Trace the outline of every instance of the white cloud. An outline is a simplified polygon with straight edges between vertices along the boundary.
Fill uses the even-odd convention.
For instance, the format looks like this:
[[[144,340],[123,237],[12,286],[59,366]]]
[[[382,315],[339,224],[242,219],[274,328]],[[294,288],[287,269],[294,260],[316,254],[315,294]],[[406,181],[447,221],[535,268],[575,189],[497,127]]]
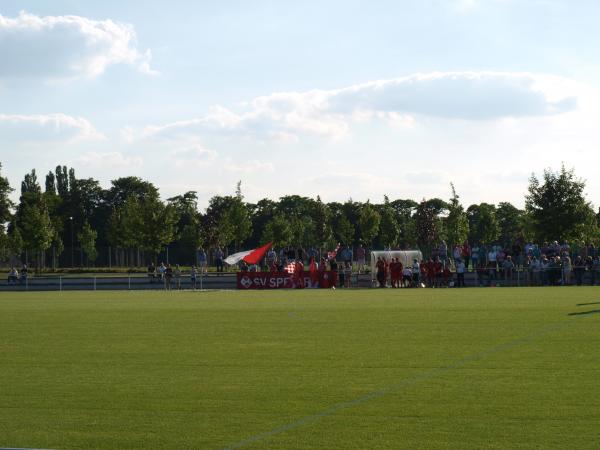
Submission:
[[[142,137],[170,139],[193,136],[220,135],[230,137],[240,136],[260,139],[282,139],[289,140],[308,135],[340,137],[348,133],[352,125],[379,120],[396,127],[413,128],[419,117],[436,117],[446,119],[477,120],[493,120],[511,117],[532,117],[556,115],[576,109],[578,100],[569,81],[559,77],[526,73],[496,72],[436,72],[427,74],[418,74],[389,80],[373,81],[335,90],[315,90],[304,92],[282,92],[259,97],[242,104],[238,112],[219,105],[212,107],[205,116],[156,126],[148,126],[141,133]]]
[[[218,153],[214,150],[208,149],[196,144],[188,147],[173,149],[168,154],[168,159],[174,163],[178,167],[187,167],[191,166],[202,167],[214,161],[218,157]]]
[[[80,165],[85,167],[109,169],[126,168],[134,167],[143,165],[143,159],[140,157],[128,157],[119,152],[110,152],[102,153],[91,151],[93,152],[88,152],[78,157],[73,160],[73,165],[76,166]]]
[[[83,118],[70,116],[62,113],[52,113],[54,114],[36,115],[20,115],[0,114],[0,133],[5,141],[31,142],[60,140],[61,141],[91,139],[104,139],[104,136],[96,130],[89,121]]]
[[[227,170],[227,171],[245,174],[251,174],[272,173],[275,169],[273,163],[257,160],[250,160],[244,161],[240,163],[233,163],[229,160],[223,164],[223,169]]]
[[[107,67],[116,64],[127,64],[135,66],[142,72],[153,73],[149,65],[151,57],[150,50],[142,51],[138,49],[135,30],[132,25],[108,20],[99,21],[72,15],[43,17],[23,12],[14,18],[0,16],[0,77],[10,78],[37,77],[48,79],[59,79],[96,76],[103,73]]]

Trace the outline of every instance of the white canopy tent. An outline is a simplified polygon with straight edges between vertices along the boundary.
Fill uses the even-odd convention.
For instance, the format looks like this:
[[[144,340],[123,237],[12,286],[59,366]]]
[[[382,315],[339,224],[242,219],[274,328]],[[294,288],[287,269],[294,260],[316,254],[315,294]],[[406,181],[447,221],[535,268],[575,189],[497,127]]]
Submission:
[[[398,258],[403,265],[403,266],[412,265],[415,258],[420,262],[421,262],[423,256],[421,251],[417,250],[390,250],[386,251],[371,251],[371,273],[373,278],[376,273],[376,263],[379,256],[389,263],[392,258]]]

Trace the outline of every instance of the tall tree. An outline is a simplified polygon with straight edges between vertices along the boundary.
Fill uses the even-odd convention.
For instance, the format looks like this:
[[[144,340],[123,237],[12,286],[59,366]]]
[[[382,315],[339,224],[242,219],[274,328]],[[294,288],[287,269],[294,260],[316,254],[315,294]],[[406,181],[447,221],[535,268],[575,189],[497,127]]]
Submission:
[[[390,203],[387,194],[384,198],[384,203],[380,210],[381,220],[380,224],[379,237],[380,242],[387,247],[392,247],[397,245],[400,231],[397,219],[396,218],[395,212]]]
[[[265,244],[269,242],[273,242],[274,246],[285,247],[292,245],[293,236],[289,221],[284,217],[282,213],[276,213],[266,225],[261,238],[261,244]]]
[[[467,216],[469,223],[469,240],[473,243],[489,244],[494,242],[499,238],[500,230],[496,216],[496,209],[494,205],[484,203],[471,205],[467,210]]]
[[[321,250],[325,248],[332,241],[333,233],[331,226],[332,213],[328,205],[322,202],[321,197],[317,195],[317,199],[314,205],[312,214],[314,226],[314,233],[316,246]]]
[[[193,260],[196,251],[202,244],[204,237],[201,226],[201,217],[198,211],[196,191],[189,191],[181,195],[170,198],[166,201],[175,209],[177,220],[175,228],[175,239],[174,244],[178,245],[180,251],[187,256],[188,260]]]
[[[464,209],[459,200],[459,195],[457,194],[453,183],[451,183],[451,189],[452,195],[448,204],[448,215],[446,219],[446,235],[448,240],[448,244],[454,246],[452,245],[462,244],[467,239],[469,230],[469,223]]]
[[[352,245],[354,241],[355,235],[355,226],[351,223],[343,212],[341,212],[334,218],[334,234],[337,239],[337,241],[346,245]],[[333,245],[335,243],[329,243]]]
[[[13,190],[10,186],[9,182],[7,178],[2,176],[2,166],[0,162],[0,234],[3,234],[5,231],[7,222],[9,222],[11,217],[11,211],[14,206],[13,202],[10,199],[10,195]]]
[[[235,246],[235,251],[239,250],[240,246],[251,234],[251,228],[252,224],[249,211],[246,205],[243,201],[243,196],[241,190],[241,180],[237,185],[235,198],[233,197],[228,209],[225,210],[222,220],[227,224],[231,231],[231,240],[228,242],[224,242],[226,246],[231,242],[233,242]]]
[[[549,169],[545,170],[541,182],[535,175],[531,176],[526,197],[526,209],[531,218],[534,231],[538,241],[553,240],[559,240],[588,239],[597,233],[597,226],[594,211],[585,197],[585,182],[576,177],[573,170],[567,170],[563,165],[557,173]]]
[[[90,227],[89,223],[85,222],[81,230],[78,234],[77,238],[81,245],[83,252],[85,253],[88,264],[88,266],[91,261],[93,263],[97,258],[97,251],[96,246],[97,232]]]
[[[175,208],[170,204],[165,205],[159,198],[153,197],[143,199],[140,203],[141,233],[141,247],[145,250],[158,254],[163,248],[171,243],[175,237],[175,227],[177,220],[177,216]]]
[[[359,211],[358,223],[361,235],[361,239],[370,247],[379,230],[381,220],[381,216],[370,203],[368,200]]]
[[[32,251],[35,256],[36,266],[40,269],[44,264],[44,253],[50,246],[54,232],[46,203],[37,179],[35,168],[30,173],[26,174],[21,185],[21,195],[19,204],[16,213],[16,225],[22,237],[24,249]]]
[[[438,215],[440,210],[436,204],[423,199],[421,203],[417,206],[414,217],[417,235],[418,245],[427,252],[430,252],[433,247],[441,237],[441,222]]]
[[[525,238],[524,211],[520,210],[508,202],[500,202],[496,210],[496,215],[500,231],[499,236],[499,240],[505,245],[509,245],[513,243],[517,240]]]
[[[398,199],[390,202],[390,205],[394,210],[397,222],[398,222],[400,232],[399,235],[399,243],[402,248],[414,248],[417,244],[416,224],[413,215],[418,203],[410,199]]]
[[[116,179],[111,181],[112,186],[111,187],[106,194],[106,201],[111,207],[115,208],[123,204],[128,198],[133,197],[140,201],[150,198],[159,198],[158,190],[152,183],[135,176],[129,176]]]

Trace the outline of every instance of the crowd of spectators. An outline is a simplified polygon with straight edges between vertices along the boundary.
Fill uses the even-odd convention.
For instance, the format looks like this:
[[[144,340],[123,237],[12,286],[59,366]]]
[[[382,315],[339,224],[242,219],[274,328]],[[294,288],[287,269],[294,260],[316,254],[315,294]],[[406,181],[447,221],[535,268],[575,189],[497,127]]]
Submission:
[[[424,259],[403,264],[398,258],[388,259],[381,257],[374,263],[376,285],[383,287],[465,287],[465,274],[473,273],[469,276],[470,284],[481,286],[519,285],[523,286],[600,285],[600,248],[581,242],[545,242],[541,244],[517,241],[509,245],[473,243],[465,242],[461,245],[449,246],[443,240],[437,245],[433,246]],[[336,274],[335,286],[350,287],[357,284],[355,275],[367,272],[367,251],[361,244],[358,247],[340,246],[333,251],[323,253],[313,247],[308,249],[287,247],[276,249],[272,248],[267,252],[261,265],[249,266],[242,261],[237,269],[244,271],[290,272],[289,263],[300,264],[303,270],[314,272],[332,271]],[[147,272],[149,281],[163,283],[166,290],[182,288],[182,277],[189,277],[192,288],[196,288],[197,281],[208,272],[209,256],[202,248],[197,253],[197,265],[192,266],[188,274],[184,274],[180,266],[162,263],[156,266],[150,262]],[[25,263],[20,270],[13,266],[9,270],[7,284],[26,284],[29,269]],[[218,247],[211,253],[217,276],[224,273],[224,251]]]

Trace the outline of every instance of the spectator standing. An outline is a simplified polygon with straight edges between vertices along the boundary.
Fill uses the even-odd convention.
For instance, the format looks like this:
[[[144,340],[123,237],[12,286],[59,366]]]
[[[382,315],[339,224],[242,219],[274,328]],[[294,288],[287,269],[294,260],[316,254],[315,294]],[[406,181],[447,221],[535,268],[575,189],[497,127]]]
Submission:
[[[352,249],[348,246],[345,246],[341,253],[342,261],[345,263],[352,263],[353,255]]]
[[[574,265],[573,269],[575,276],[577,286],[581,286],[583,283],[583,279],[586,269],[586,267],[585,262],[581,256],[577,256],[574,261]]]
[[[462,247],[461,256],[465,266],[465,271],[468,271],[468,269],[471,257],[472,250],[470,245],[468,241],[465,241]]]
[[[161,282],[164,281],[165,271],[166,273],[166,267],[164,263],[165,262],[161,262],[161,265],[158,267],[157,272],[158,277]]]
[[[223,260],[224,254],[220,247],[217,247],[214,252],[214,254],[216,269],[218,275],[222,275],[223,271]]]
[[[464,278],[464,274],[466,269],[465,262],[461,259],[460,258],[456,264],[457,283],[457,287],[464,287],[465,285]]]
[[[167,264],[164,275],[165,289],[167,290],[171,290],[171,286],[173,275],[173,270],[170,264]]]
[[[570,257],[569,257],[567,253],[562,259],[562,279],[563,285],[570,285],[571,283],[571,278],[572,266]],[[585,268],[582,269],[585,270]]]
[[[153,283],[156,277],[156,269],[152,261],[150,263],[147,269],[147,273],[150,283]]]
[[[448,258],[448,248],[446,242],[442,240],[439,246],[439,258],[442,265],[445,266],[446,263]]]
[[[21,284],[26,284],[28,279],[28,268],[27,264],[24,263],[20,272],[20,276],[19,279]]]
[[[275,262],[276,258],[276,254],[275,250],[271,247],[267,253],[266,258],[266,263],[268,268],[272,267]]]
[[[173,272],[175,280],[175,285],[177,290],[181,289],[181,280],[182,272],[179,265],[180,264],[176,264],[175,268]]]
[[[455,245],[453,251],[453,255],[454,263],[456,264],[462,257],[462,246],[458,245]]]
[[[510,282],[512,283],[513,273],[515,266],[511,256],[509,254],[503,264],[503,268],[504,276],[505,281]]]
[[[196,289],[197,281],[197,270],[195,266],[192,266],[191,269],[190,274],[191,288],[195,290]]]
[[[598,280],[600,280],[600,256],[597,256],[592,259],[591,274],[591,279],[590,284],[592,285],[596,285],[598,284]]]
[[[385,286],[385,263],[381,257],[378,257],[376,264],[376,275],[378,283],[380,288],[384,288]]]
[[[357,250],[356,255],[358,267],[358,272],[359,274],[364,272],[365,268],[366,260],[366,251],[362,244],[360,244]]]
[[[479,254],[480,248],[478,243],[475,243],[471,249],[471,257],[472,267],[473,271],[476,271],[479,266]],[[465,264],[467,268],[468,270],[468,264]]]
[[[202,247],[200,247],[197,254],[198,260],[199,269],[201,274],[204,273],[206,275],[208,262],[207,261],[207,255],[205,251]]]
[[[413,259],[412,270],[412,282],[414,287],[419,287],[420,281],[421,270],[420,265],[417,259]]]
[[[410,264],[408,264],[404,267],[403,272],[403,287],[411,287],[412,285],[412,269]]]
[[[349,288],[350,286],[351,288],[352,280],[352,264],[351,262],[347,262],[346,261],[344,270],[345,274],[345,287]]]

